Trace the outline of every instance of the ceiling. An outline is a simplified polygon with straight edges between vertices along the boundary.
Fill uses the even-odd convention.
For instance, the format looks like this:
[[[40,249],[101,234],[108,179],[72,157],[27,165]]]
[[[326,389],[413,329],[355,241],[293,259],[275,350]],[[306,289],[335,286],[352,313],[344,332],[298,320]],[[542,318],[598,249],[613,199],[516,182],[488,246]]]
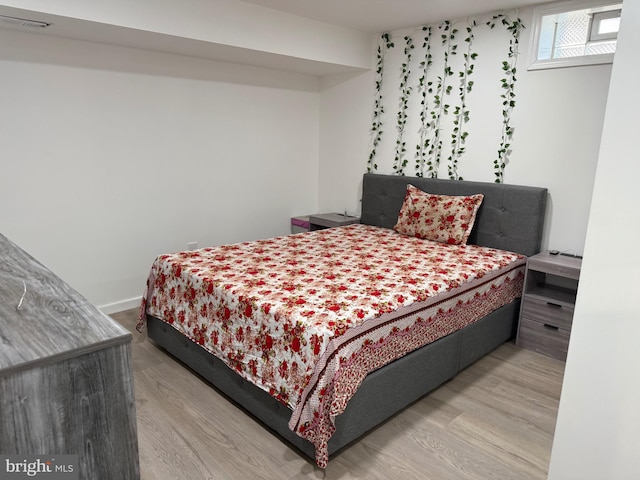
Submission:
[[[259,48],[247,48],[191,38],[120,26],[68,16],[62,16],[36,11],[25,10],[0,4],[0,14],[20,18],[33,19],[51,23],[52,27],[45,30],[42,34],[145,49],[229,62],[263,67],[318,76],[358,71],[363,67],[280,53],[272,53]],[[366,33],[372,34],[435,23],[448,19],[457,19],[543,3],[548,0],[228,0],[270,9],[331,24]],[[0,28],[24,29],[0,22]]]
[[[362,31],[375,33],[434,23],[448,19],[462,18],[490,12],[513,9],[536,4],[547,3],[549,0],[243,0],[245,2],[329,23]]]

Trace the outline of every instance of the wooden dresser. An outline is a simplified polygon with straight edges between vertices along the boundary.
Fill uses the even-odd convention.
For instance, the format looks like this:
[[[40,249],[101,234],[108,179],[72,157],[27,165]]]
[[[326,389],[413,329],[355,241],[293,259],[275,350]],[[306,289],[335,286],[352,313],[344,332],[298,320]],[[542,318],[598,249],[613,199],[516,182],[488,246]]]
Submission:
[[[7,455],[78,455],[79,479],[139,479],[138,446],[131,358],[131,334],[92,305],[49,270],[5,237],[0,234],[0,426],[0,453]]]

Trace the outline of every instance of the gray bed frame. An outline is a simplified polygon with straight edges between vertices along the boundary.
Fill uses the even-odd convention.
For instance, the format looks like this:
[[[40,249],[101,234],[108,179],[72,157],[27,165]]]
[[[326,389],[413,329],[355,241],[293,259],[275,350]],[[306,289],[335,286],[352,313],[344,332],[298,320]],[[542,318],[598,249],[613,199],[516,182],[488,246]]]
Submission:
[[[333,454],[454,376],[461,370],[514,336],[521,301],[516,300],[461,330],[417,350],[368,375],[348,405],[344,413],[336,418],[336,431],[329,442],[329,455]],[[479,210],[469,243],[517,252],[529,256],[539,252],[542,237],[548,189],[542,188],[478,182],[458,181],[374,174],[365,174],[363,180],[361,223],[389,228],[395,224],[405,195],[407,182],[429,193],[456,195],[484,194],[484,200]],[[315,451],[312,444],[296,435],[288,427],[291,411],[264,391],[243,379],[218,359],[161,320],[147,315],[148,336],[161,347],[183,362],[244,409],[311,459],[315,459]]]

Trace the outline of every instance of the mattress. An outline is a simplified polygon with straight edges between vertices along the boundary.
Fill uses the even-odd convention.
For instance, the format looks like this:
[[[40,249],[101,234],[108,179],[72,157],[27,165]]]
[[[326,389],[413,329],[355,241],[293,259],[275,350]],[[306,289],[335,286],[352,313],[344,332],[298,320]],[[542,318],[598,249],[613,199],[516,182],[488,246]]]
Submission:
[[[367,374],[418,348],[464,327],[521,295],[526,257],[515,253],[471,245],[446,245],[401,235],[389,229],[365,225],[349,226],[159,256],[152,265],[141,310],[141,320],[147,313],[163,320],[219,358],[244,378],[268,392],[292,411],[289,428],[315,445],[317,464],[324,469],[328,460],[327,443],[335,429],[334,422]]]

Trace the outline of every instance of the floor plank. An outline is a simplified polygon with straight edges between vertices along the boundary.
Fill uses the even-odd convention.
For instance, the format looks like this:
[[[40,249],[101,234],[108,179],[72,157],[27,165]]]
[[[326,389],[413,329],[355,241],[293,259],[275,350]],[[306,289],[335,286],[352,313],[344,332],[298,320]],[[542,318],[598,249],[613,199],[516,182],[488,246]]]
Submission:
[[[331,479],[432,479],[436,480],[529,479],[546,479],[564,370],[564,363],[507,343],[458,374],[455,378],[401,412],[332,458],[327,469],[322,471],[179,362],[134,329],[138,311],[134,308],[111,316],[134,333],[133,357],[142,480],[197,479],[223,480],[251,478]]]

